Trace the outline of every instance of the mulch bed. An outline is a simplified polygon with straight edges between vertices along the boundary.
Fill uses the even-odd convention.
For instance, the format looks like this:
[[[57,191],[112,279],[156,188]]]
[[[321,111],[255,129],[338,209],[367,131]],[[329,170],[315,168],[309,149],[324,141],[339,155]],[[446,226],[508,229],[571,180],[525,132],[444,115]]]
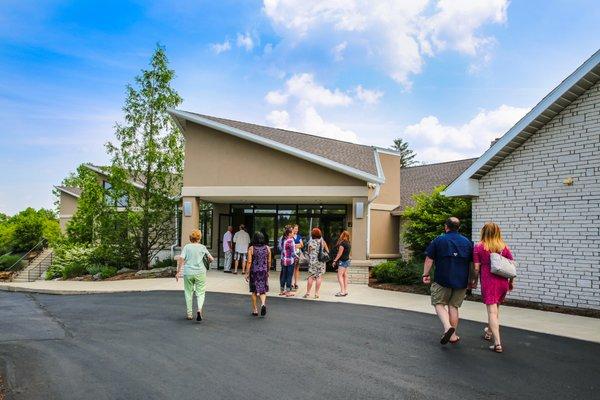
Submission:
[[[0,400],[4,400],[5,398],[5,388],[3,379],[1,375],[0,376]]]
[[[570,307],[556,305],[544,304],[530,301],[510,299],[508,299],[502,304],[508,306],[554,312],[558,313],[595,318],[600,318],[600,310],[585,309]],[[427,286],[423,285],[402,285],[387,283],[380,283],[375,279],[371,278],[369,281],[369,286],[378,289],[396,291],[409,293],[429,295],[429,290]],[[481,296],[474,294],[467,294],[466,300],[469,301],[481,302]]]

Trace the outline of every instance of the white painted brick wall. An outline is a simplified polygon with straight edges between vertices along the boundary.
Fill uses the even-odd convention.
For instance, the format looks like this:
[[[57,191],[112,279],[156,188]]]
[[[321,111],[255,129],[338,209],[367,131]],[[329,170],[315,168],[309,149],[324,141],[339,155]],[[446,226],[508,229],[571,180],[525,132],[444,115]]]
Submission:
[[[479,231],[486,221],[494,221],[501,226],[505,238],[519,265],[515,291],[510,294],[510,298],[585,308],[600,309],[600,84],[597,83],[481,179],[479,184],[480,196],[473,201],[473,239],[479,238]],[[570,177],[575,180],[572,186],[563,185],[563,180]]]

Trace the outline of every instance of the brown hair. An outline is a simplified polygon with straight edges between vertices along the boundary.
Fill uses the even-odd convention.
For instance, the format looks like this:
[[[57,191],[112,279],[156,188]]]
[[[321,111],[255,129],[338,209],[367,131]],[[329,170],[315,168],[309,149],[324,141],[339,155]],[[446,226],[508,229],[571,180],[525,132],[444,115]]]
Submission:
[[[322,233],[320,229],[317,227],[316,227],[312,229],[311,233],[311,237],[314,239],[319,239],[322,237]]]
[[[199,242],[202,236],[202,234],[200,230],[196,229],[192,231],[189,236],[190,242],[195,243]]]
[[[341,242],[346,241],[350,242],[350,235],[348,231],[344,230],[340,233],[340,235],[336,244],[337,247]]]
[[[495,253],[501,252],[506,246],[506,245],[502,237],[500,227],[496,223],[492,222],[486,222],[482,228],[480,233],[481,237],[481,242],[483,245],[485,250]]]

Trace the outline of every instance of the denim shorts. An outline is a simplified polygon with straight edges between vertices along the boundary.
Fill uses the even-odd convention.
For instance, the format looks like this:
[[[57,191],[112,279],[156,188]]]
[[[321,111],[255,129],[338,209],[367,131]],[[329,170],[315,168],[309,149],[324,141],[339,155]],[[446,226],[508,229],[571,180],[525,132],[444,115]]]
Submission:
[[[342,268],[346,268],[350,267],[350,260],[344,261],[340,261],[342,260],[338,261],[338,267]]]

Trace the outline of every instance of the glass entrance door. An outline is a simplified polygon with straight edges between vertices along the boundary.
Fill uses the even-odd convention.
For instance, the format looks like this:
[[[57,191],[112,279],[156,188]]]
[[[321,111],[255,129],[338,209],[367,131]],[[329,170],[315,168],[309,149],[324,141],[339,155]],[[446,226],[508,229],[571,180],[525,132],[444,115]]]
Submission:
[[[334,246],[338,239],[340,234],[345,228],[345,217],[340,215],[329,215],[327,216],[323,215],[320,220],[322,229],[323,237],[329,248],[332,252],[334,250]],[[336,256],[331,253],[332,259]]]
[[[228,228],[232,223],[232,216],[229,214],[219,214],[218,237],[217,262],[217,269],[224,269],[224,262],[223,241],[223,237]]]

